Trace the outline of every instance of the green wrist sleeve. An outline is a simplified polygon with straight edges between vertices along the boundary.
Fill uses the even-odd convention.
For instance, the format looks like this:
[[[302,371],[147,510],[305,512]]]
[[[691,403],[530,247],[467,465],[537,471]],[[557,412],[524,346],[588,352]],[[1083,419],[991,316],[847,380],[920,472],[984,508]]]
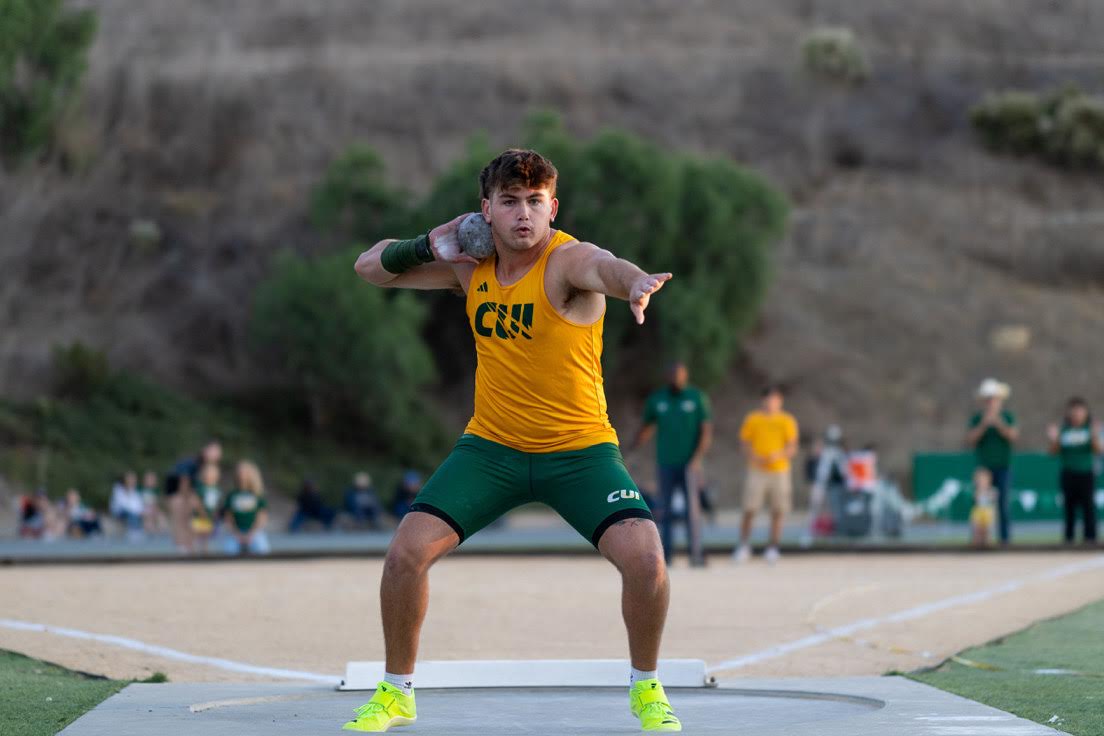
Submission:
[[[385,247],[380,257],[380,263],[385,270],[393,274],[401,274],[418,265],[431,262],[435,259],[429,244],[428,234],[407,240],[397,240]]]

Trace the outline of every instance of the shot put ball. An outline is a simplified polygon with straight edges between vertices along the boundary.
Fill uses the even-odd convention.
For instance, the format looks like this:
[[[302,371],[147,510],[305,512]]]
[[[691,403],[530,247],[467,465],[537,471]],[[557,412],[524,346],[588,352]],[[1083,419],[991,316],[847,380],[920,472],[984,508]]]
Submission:
[[[473,213],[460,223],[458,230],[458,239],[463,252],[478,260],[482,260],[495,253],[495,248],[490,225],[486,222],[481,214]]]

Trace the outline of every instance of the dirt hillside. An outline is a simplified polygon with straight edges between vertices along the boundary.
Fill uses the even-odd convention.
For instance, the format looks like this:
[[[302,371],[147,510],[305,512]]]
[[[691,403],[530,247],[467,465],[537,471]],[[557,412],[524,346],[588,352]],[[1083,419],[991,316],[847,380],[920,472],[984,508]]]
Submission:
[[[956,446],[974,383],[991,373],[1011,382],[1028,444],[1041,444],[1044,423],[1072,391],[1104,405],[1096,366],[1103,360],[1104,198],[1099,178],[993,156],[981,150],[967,123],[968,107],[988,90],[1041,89],[1071,81],[1099,94],[1104,83],[1104,9],[1090,0],[1055,2],[1008,0],[897,2],[698,0],[676,3],[551,2],[489,3],[256,0],[173,2],[169,0],[86,0],[101,13],[81,117],[66,127],[64,147],[78,170],[65,175],[55,166],[26,169],[0,180],[0,394],[27,398],[43,388],[51,345],[79,338],[107,351],[113,363],[202,394],[248,387],[264,369],[248,359],[243,338],[250,292],[282,246],[309,251],[330,248],[306,223],[306,195],[329,161],[353,141],[372,143],[404,186],[423,188],[479,129],[507,146],[527,111],[552,107],[581,136],[615,125],[683,149],[733,158],[764,171],[796,204],[788,237],[777,249],[777,278],[760,322],[727,382],[714,391],[721,440],[714,467],[725,479],[735,472],[734,430],[758,383],[769,377],[792,386],[792,407],[810,429],[839,419],[859,442],[878,440],[892,468],[904,472],[911,448]],[[867,50],[873,76],[852,92],[831,92],[801,76],[796,48],[806,30],[821,25],[850,25]],[[633,431],[639,397],[614,394],[612,403],[622,433]],[[154,222],[163,235],[160,245],[142,247],[130,232]]]

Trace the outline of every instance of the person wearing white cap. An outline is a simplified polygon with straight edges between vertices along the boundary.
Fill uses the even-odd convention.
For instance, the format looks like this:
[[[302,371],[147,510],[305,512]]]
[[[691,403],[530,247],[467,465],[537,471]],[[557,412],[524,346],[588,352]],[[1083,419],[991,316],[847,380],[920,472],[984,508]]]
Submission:
[[[999,537],[1002,544],[1007,544],[1010,540],[1009,508],[1010,470],[1012,455],[1012,445],[1018,440],[1019,432],[1014,414],[1003,407],[1010,394],[1010,386],[992,378],[986,378],[979,387],[976,395],[982,408],[971,417],[966,442],[974,448],[977,466],[987,469],[991,473],[993,487],[997,490],[997,508]]]

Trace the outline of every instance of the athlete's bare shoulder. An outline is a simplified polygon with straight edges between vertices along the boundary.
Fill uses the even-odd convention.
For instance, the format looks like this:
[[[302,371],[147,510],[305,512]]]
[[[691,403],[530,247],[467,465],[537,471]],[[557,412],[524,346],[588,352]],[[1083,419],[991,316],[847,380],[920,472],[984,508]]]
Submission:
[[[585,324],[590,324],[604,313],[604,296],[598,289],[586,288],[586,278],[580,276],[593,268],[594,260],[608,256],[608,252],[589,242],[574,240],[559,246],[550,254],[545,280],[545,292],[549,300],[564,317]]]
[[[595,263],[599,260],[612,257],[611,253],[590,242],[574,240],[558,246],[549,256],[548,271],[557,278],[574,284],[577,289],[579,279],[572,276],[593,268]]]
[[[573,240],[564,243],[555,248],[549,256],[549,268],[564,271],[580,265],[604,252],[598,246],[585,241]]]

